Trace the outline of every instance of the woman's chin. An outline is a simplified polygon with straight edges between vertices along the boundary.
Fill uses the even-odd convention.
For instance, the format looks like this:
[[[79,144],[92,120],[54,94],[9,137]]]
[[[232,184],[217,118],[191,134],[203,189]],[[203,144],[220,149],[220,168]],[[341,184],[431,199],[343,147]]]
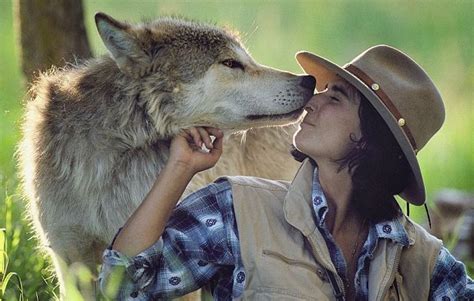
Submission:
[[[306,140],[302,139],[300,131],[298,131],[294,134],[293,139],[293,144],[298,151],[305,153],[304,148],[305,150],[305,141]]]
[[[293,143],[296,145],[301,145],[308,144],[308,143],[311,138],[308,132],[304,129],[300,127],[299,127],[297,131],[294,133],[293,138]]]

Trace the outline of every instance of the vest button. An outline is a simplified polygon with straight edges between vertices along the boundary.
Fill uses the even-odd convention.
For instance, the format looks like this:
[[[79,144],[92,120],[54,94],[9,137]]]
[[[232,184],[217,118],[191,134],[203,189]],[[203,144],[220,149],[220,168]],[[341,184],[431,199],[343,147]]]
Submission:
[[[388,234],[392,232],[392,227],[390,225],[386,224],[387,225],[384,225],[382,229],[384,233]]]
[[[133,291],[130,295],[130,297],[135,298],[138,296],[138,292],[137,291]]]
[[[325,271],[321,268],[317,268],[317,274],[319,277],[323,282],[327,282],[328,280],[326,276],[326,275]]]
[[[446,296],[443,296],[442,299],[442,301],[450,301],[451,300],[450,297]]]

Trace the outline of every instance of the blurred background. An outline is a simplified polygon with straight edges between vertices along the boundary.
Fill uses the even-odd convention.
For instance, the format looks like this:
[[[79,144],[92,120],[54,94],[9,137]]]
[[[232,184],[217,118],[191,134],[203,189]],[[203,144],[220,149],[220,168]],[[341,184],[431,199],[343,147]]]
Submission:
[[[101,1],[83,0],[84,22],[93,56],[107,53],[95,29],[94,14],[98,11],[103,11],[118,19],[133,22],[169,15],[176,15],[232,28],[240,32],[243,41],[254,58],[263,64],[297,73],[302,73],[293,56],[298,50],[309,50],[342,65],[372,45],[387,44],[405,51],[429,73],[440,90],[445,102],[447,116],[444,126],[418,155],[424,176],[433,223],[437,225],[446,245],[468,266],[469,274],[473,276],[474,206],[472,196],[474,189],[474,151],[473,147],[474,117],[474,48],[474,1],[414,1],[410,0],[398,1],[300,1],[296,0],[266,1]],[[12,1],[0,0],[0,199],[1,205],[0,228],[5,228],[1,231],[0,244],[5,252],[0,261],[0,292],[5,300],[20,299],[20,289],[26,299],[48,300],[55,297],[58,291],[49,269],[49,263],[36,249],[36,243],[24,218],[24,203],[17,188],[16,165],[14,154],[20,135],[19,129],[25,93],[28,87],[20,66],[20,47]],[[422,224],[426,224],[425,209],[411,206],[410,216]],[[55,1],[42,1],[53,8]],[[58,42],[51,35],[51,43]],[[18,284],[21,278],[22,289]]]

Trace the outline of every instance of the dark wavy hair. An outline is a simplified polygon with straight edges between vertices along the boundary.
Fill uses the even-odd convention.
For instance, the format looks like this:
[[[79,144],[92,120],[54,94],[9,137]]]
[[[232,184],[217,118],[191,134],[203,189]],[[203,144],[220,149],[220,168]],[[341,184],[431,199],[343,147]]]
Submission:
[[[361,138],[357,141],[351,134],[350,138],[354,143],[350,151],[342,158],[336,161],[339,165],[339,172],[347,167],[352,178],[353,188],[351,199],[351,204],[360,215],[375,223],[392,219],[403,214],[394,196],[402,192],[408,184],[411,171],[409,164],[394,136],[382,118],[371,104],[362,94],[358,92],[360,96],[360,104],[358,112],[361,130]],[[297,150],[293,144],[291,153],[296,160],[301,162],[308,156]]]

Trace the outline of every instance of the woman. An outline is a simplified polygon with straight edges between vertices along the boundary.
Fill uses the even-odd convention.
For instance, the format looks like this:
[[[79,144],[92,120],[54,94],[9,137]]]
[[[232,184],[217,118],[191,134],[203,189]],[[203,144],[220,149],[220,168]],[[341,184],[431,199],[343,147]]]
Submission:
[[[314,54],[303,52],[297,54],[298,61],[307,73],[316,77],[318,93],[305,105],[307,113],[294,139],[294,156],[304,160],[292,183],[247,177],[233,177],[223,178],[191,195],[174,208],[193,174],[214,166],[222,152],[222,132],[213,128],[192,128],[172,140],[170,158],[147,197],[119,232],[111,246],[105,253],[100,279],[102,290],[110,281],[111,271],[125,266],[126,272],[120,291],[120,299],[143,299],[168,298],[184,294],[207,284],[211,286],[215,300],[238,298],[254,300],[387,300],[391,298],[409,300],[454,300],[474,298],[474,284],[466,275],[463,264],[455,260],[439,241],[403,215],[393,196],[399,194],[409,203],[419,205],[425,203],[425,192],[416,154],[441,126],[444,120],[444,107],[437,89],[424,71],[406,55],[391,47],[381,45],[370,48],[342,68]],[[210,152],[205,154],[198,149],[204,143]]]

